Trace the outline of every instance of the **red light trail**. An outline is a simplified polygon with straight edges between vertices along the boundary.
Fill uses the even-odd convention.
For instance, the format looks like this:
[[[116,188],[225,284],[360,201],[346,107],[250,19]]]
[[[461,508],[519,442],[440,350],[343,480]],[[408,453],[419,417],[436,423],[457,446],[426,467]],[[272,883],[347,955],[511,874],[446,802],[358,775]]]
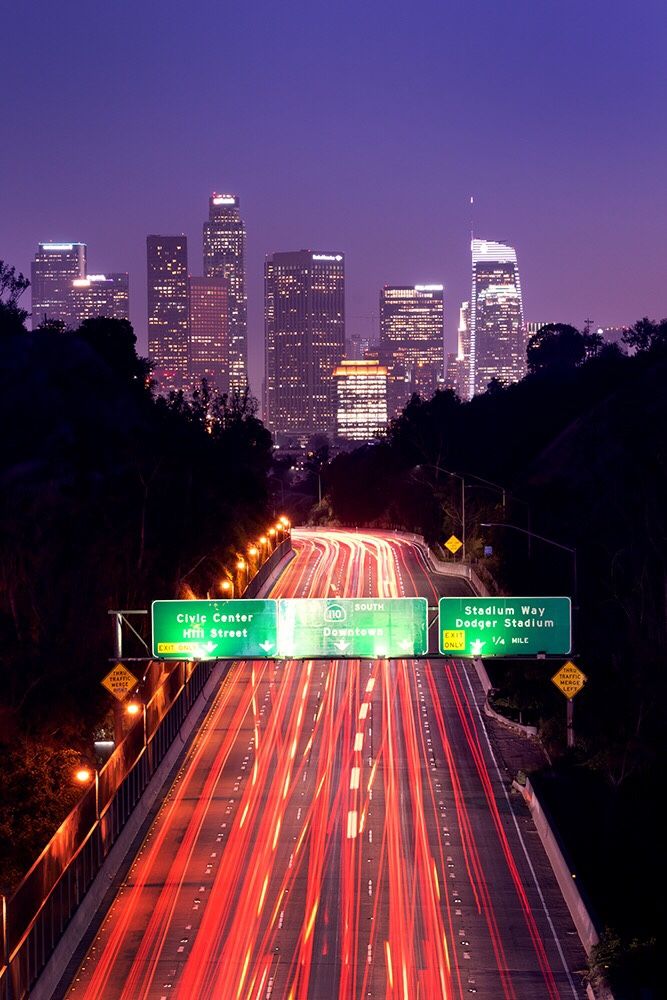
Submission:
[[[580,996],[562,962],[520,855],[480,734],[481,723],[464,682],[464,667],[452,661],[296,661],[233,664],[129,875],[67,995],[90,998],[234,998],[238,1000],[305,1000],[309,997],[368,998],[462,998],[473,992],[495,998]],[[273,596],[427,596],[434,604],[439,593],[412,542],[388,532],[293,531],[297,554],[274,587]]]

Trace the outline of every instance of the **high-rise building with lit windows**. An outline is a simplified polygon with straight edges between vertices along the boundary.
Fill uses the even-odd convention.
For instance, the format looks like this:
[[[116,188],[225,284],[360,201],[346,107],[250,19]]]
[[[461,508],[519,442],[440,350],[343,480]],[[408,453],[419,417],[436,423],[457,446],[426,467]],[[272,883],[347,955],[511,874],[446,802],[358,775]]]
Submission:
[[[470,398],[469,383],[471,330],[470,329],[470,304],[467,300],[461,303],[459,311],[459,321],[457,331],[457,346],[455,370],[453,374],[454,382],[454,389],[461,400],[466,401]]]
[[[281,441],[304,439],[316,432],[335,434],[337,401],[333,371],[345,356],[345,297],[344,254],[334,251],[300,251],[273,253],[265,262],[266,395],[266,416],[269,427]]]
[[[337,393],[337,414],[336,418],[337,436],[341,439],[360,442],[369,441],[387,432],[387,369],[376,360],[345,360],[333,370]]]
[[[228,348],[229,381],[233,387],[243,389],[247,384],[247,301],[245,286],[245,268],[244,264],[246,231],[240,212],[238,195],[213,193],[209,199],[209,219],[203,225],[203,264],[205,276],[226,278],[228,286],[229,343]]]
[[[522,296],[516,250],[507,244],[474,238],[471,243],[472,261],[472,290],[470,324],[469,396],[485,391],[490,381],[495,378],[504,383],[516,381],[524,376],[526,368],[526,337],[524,328]]]
[[[228,284],[226,279],[221,277],[191,277],[189,281],[189,373],[191,385],[197,389],[203,379],[223,392],[227,392],[229,388],[229,339]]]
[[[380,358],[388,369],[389,377],[388,400],[390,416],[397,415],[414,392],[429,399],[444,380],[444,287],[440,284],[424,284],[411,286],[384,286],[380,293]]]
[[[189,338],[188,270],[187,251],[187,240],[185,236],[167,236],[149,235],[147,239],[148,318],[148,343],[149,355],[154,364],[154,376],[161,392],[188,387]]]
[[[86,260],[87,248],[85,243],[57,242],[38,243],[38,249],[31,266],[32,326],[33,330],[46,320],[62,321],[68,327],[76,324],[73,314],[72,291],[73,280],[86,278],[87,264]]]
[[[77,326],[85,320],[91,318],[102,317],[129,320],[129,275],[126,273],[93,274],[73,280],[71,292],[73,325]]]

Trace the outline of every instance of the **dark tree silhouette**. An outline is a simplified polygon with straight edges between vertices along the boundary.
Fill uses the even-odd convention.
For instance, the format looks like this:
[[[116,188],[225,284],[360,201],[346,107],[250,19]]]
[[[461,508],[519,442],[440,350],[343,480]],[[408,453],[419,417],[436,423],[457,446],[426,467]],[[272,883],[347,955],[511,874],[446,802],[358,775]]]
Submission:
[[[14,267],[8,265],[0,259],[0,336],[7,336],[18,335],[25,332],[24,323],[28,316],[27,312],[18,305],[19,300],[31,282],[20,273],[17,273]]]
[[[640,353],[647,352],[667,352],[667,317],[659,322],[644,317],[623,332],[623,341],[629,348]]]
[[[529,373],[548,370],[559,370],[573,368],[581,364],[585,360],[587,347],[586,336],[574,327],[566,324],[547,324],[529,339],[527,350],[527,361]]]

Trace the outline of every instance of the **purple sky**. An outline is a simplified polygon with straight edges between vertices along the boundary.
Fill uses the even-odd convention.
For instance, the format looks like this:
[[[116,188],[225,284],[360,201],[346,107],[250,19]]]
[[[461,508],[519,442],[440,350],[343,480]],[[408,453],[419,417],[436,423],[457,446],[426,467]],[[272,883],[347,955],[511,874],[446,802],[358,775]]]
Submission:
[[[527,319],[614,324],[667,315],[667,85],[667,4],[660,0],[402,0],[259,0],[232,3],[221,0],[109,0],[81,6],[70,0],[37,2],[17,5],[13,31],[5,14],[0,59],[4,104],[0,186],[0,257],[27,271],[38,240],[87,241],[91,271],[130,270],[133,323],[145,352],[145,235],[184,232],[189,236],[191,273],[201,273],[201,228],[212,189],[239,192],[248,232],[247,263],[252,386],[259,394],[263,357],[262,263],[266,252],[307,247],[346,251],[348,333],[376,331],[378,291],[383,283],[445,282],[448,341],[453,345],[460,300],[469,296],[469,195],[475,193],[475,234],[517,246]]]

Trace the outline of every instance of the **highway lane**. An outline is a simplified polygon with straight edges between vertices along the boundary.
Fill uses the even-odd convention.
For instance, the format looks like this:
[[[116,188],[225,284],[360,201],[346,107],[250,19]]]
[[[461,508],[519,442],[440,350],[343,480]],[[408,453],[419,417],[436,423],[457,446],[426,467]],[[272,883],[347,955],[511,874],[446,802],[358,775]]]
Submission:
[[[572,970],[585,964],[554,882],[522,817],[517,818],[504,788],[481,717],[475,678],[461,660],[248,662],[234,663],[97,937],[66,995],[73,997],[287,998],[418,997],[556,998],[584,995]],[[433,605],[440,593],[466,593],[463,581],[434,575],[410,540],[389,534],[306,530],[293,533],[298,553],[275,586],[273,596],[426,596]]]

